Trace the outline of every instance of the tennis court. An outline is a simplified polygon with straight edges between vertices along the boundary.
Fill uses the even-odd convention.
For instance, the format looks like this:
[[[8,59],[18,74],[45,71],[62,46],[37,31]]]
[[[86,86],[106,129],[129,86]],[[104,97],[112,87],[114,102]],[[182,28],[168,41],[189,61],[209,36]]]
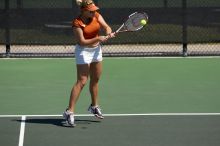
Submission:
[[[70,145],[82,146],[89,145],[93,146],[114,145],[125,146],[132,145],[141,146],[145,145],[152,146],[218,146],[220,142],[219,138],[220,136],[220,76],[220,58],[216,57],[190,58],[192,57],[181,58],[105,58],[103,64],[103,74],[100,83],[100,105],[105,116],[105,120],[97,120],[86,112],[90,101],[88,86],[85,87],[81,95],[76,108],[76,122],[77,126],[75,128],[67,127],[61,115],[68,103],[69,95],[72,85],[75,81],[75,64],[74,59],[1,59],[0,62],[0,128],[0,139],[1,145],[8,146],[13,146],[17,145],[21,146]]]

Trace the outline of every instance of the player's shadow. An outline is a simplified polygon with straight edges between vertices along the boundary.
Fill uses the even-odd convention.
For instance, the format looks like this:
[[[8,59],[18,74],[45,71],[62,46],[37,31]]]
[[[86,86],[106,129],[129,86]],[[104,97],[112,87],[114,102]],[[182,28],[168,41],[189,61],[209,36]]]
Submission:
[[[18,122],[25,122],[27,124],[46,124],[58,126],[63,127],[70,127],[66,122],[64,119],[58,118],[28,118],[25,120],[15,120]],[[83,126],[88,125],[94,123],[99,123],[102,121],[96,120],[80,119],[75,119],[75,124],[78,125],[85,125]]]

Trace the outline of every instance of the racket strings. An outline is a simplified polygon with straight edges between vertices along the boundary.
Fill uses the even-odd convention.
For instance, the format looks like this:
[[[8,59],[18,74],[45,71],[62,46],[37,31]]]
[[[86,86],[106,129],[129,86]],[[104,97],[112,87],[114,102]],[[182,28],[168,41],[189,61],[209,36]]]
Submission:
[[[125,26],[128,31],[136,31],[142,28],[144,26],[140,23],[142,19],[143,20],[146,20],[147,22],[148,18],[148,17],[146,13],[135,13],[130,15],[128,20],[125,22]]]

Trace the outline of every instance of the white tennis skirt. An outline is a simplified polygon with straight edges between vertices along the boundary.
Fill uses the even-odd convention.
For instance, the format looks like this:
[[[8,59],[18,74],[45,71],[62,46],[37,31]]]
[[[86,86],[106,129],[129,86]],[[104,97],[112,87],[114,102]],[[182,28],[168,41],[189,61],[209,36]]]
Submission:
[[[102,50],[100,45],[97,45],[99,46],[93,48],[81,46],[77,44],[75,48],[75,54],[76,64],[89,64],[93,62],[99,62],[103,60],[102,55]]]

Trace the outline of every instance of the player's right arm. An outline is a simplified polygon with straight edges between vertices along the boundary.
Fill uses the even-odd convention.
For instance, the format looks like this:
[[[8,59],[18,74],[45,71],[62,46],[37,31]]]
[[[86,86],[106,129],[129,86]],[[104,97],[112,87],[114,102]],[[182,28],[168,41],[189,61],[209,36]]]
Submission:
[[[73,28],[74,34],[78,43],[83,46],[94,46],[100,42],[104,42],[105,41],[109,38],[105,36],[98,36],[91,39],[85,39],[83,33],[82,29],[79,27],[75,27]]]

